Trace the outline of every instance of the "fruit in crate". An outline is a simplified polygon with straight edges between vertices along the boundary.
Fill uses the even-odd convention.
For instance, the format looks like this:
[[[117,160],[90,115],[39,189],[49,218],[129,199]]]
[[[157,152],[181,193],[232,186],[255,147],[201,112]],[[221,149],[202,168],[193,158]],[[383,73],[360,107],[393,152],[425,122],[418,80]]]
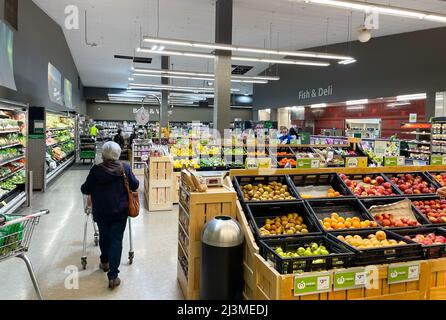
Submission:
[[[351,180],[345,175],[341,173],[340,177],[349,188],[356,196],[361,197],[391,196],[397,195],[393,192],[391,184],[385,181],[385,179],[381,176],[365,176],[362,180]]]
[[[212,147],[204,146],[200,144],[199,146],[198,144],[198,150],[200,155],[220,155],[221,153],[221,149],[218,147],[214,146]]]
[[[371,234],[364,238],[359,235],[346,235],[348,236],[338,235],[338,239],[354,247],[359,250],[374,248],[387,247],[395,246],[406,245],[407,243],[403,241],[398,241],[394,239],[388,239],[387,234],[383,231],[379,231],[374,234]]]
[[[201,158],[200,161],[200,166],[201,168],[212,167],[222,167],[226,166],[225,162],[220,158],[212,157],[208,158]]]
[[[305,234],[309,233],[307,225],[303,223],[303,217],[298,215],[297,213],[291,213],[286,216],[278,217],[271,219],[266,219],[263,227],[259,229],[261,236],[284,235]]]
[[[174,168],[177,169],[182,169],[184,165],[185,166],[188,167],[192,167],[199,170],[200,166],[198,163],[198,160],[196,159],[188,160],[190,159],[176,159],[178,160],[174,160]]]
[[[436,200],[413,201],[414,206],[433,224],[441,224],[446,223],[446,200],[434,199]]]
[[[256,185],[248,184],[241,187],[245,200],[252,201],[263,201],[280,200],[278,201],[285,200],[294,200],[295,198],[289,193],[288,186],[283,184],[279,182],[272,182],[267,185],[261,184],[261,183]]]
[[[436,191],[435,187],[429,185],[428,181],[424,181],[422,176],[415,174],[403,174],[391,178],[392,183],[394,183],[401,191],[407,195],[418,194],[426,194],[435,193]]]
[[[190,146],[180,146],[182,147],[176,146],[172,146],[170,150],[171,155],[172,155],[175,157],[191,157],[195,156],[195,154],[191,148],[188,147]]]
[[[276,156],[278,157],[287,156],[285,157],[290,157],[294,156],[294,155],[288,152],[277,152]]]
[[[254,151],[248,151],[247,154],[248,157],[267,157],[267,153],[264,151],[258,151],[252,152]]]
[[[378,222],[380,226],[387,228],[392,227],[409,227],[418,226],[420,225],[416,219],[408,217],[405,217],[395,218],[394,215],[386,213],[380,213],[375,216],[376,221]]]
[[[365,220],[361,221],[360,217],[345,218],[337,213],[333,213],[331,216],[319,221],[325,230],[329,231],[333,230],[350,229],[361,229],[366,228],[377,227],[377,223],[373,221]]]
[[[435,175],[435,179],[444,187],[446,187],[446,173],[443,173]]]
[[[417,235],[413,237],[409,236],[405,236],[406,239],[411,240],[426,246],[432,245],[445,244],[446,244],[446,237],[442,236],[438,236],[434,233],[433,233],[426,234],[417,234]]]
[[[233,148],[235,149],[229,148],[225,148],[223,152],[225,156],[241,156],[245,155],[245,152],[243,148]]]
[[[312,256],[320,256],[329,255],[330,253],[329,251],[324,245],[315,243],[311,243],[300,247],[296,250],[291,250],[285,251],[280,247],[276,248],[275,251],[277,254],[283,258],[292,258]]]
[[[290,163],[292,167],[296,167],[297,165],[297,161],[295,159],[291,158],[284,158],[282,159],[278,162],[279,166],[284,167],[289,163]]]

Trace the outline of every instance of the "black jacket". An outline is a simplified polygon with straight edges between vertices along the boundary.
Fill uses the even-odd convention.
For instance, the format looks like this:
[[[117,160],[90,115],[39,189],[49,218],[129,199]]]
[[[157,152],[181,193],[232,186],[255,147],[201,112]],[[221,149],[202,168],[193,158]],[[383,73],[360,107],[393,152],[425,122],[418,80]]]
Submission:
[[[118,134],[114,137],[113,141],[118,144],[121,148],[122,149],[123,149],[125,145],[125,141],[122,135]]]
[[[86,181],[81,187],[81,192],[86,195],[92,195],[93,215],[96,222],[121,220],[127,218],[128,214],[128,195],[124,183],[124,178],[120,166],[120,162],[110,162],[105,165],[104,164],[96,165],[91,169]],[[139,182],[133,174],[129,165],[123,164],[127,176],[129,181],[129,186],[132,191],[136,191],[139,187]]]

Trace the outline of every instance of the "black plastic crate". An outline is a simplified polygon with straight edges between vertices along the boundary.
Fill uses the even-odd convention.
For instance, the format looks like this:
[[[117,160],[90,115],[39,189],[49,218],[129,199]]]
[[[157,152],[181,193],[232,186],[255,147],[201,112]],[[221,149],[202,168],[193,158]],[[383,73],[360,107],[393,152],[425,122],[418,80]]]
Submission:
[[[238,176],[234,177],[233,181],[234,187],[238,195],[240,201],[244,203],[274,202],[287,202],[300,199],[294,188],[293,189],[292,184],[288,176],[284,175],[274,175],[270,176]],[[259,184],[268,185],[272,182],[277,182],[287,186],[288,191],[292,197],[296,199],[283,200],[279,200],[275,201],[273,200],[259,201],[250,201],[244,198],[242,188],[244,186],[250,184],[254,186]]]
[[[369,199],[361,199],[361,201],[368,211],[373,206],[392,204],[401,201],[402,201],[407,198],[405,197],[401,197],[399,198]],[[383,228],[393,230],[408,229],[419,228],[426,225],[430,225],[430,223],[428,219],[417,210],[413,204],[412,205],[412,211],[416,219],[420,224],[419,226],[407,227],[393,227],[385,228],[383,225]],[[372,213],[369,214],[373,217]]]
[[[376,195],[364,196],[357,196],[359,198],[370,198],[397,197],[402,195],[402,194],[390,180],[383,174],[351,174],[347,175],[341,174],[339,175],[343,185],[349,189],[356,197],[354,190],[351,190],[347,184],[347,180],[354,181],[358,180],[363,181],[364,178],[369,177],[373,180],[379,177],[383,178],[385,182],[382,183],[390,183],[391,188],[388,190],[390,190],[396,195],[388,195],[380,196]],[[341,178],[344,176],[347,178],[345,180]]]
[[[400,177],[403,175],[407,175],[407,174],[415,176],[421,176],[423,180],[427,182],[429,187],[434,187],[436,191],[439,187],[423,172],[402,172],[400,173],[392,173],[386,174],[387,178],[390,182],[393,177]],[[410,194],[407,194],[403,191],[398,188],[397,184],[392,182],[400,193],[407,196],[417,196],[434,195],[437,193],[432,193]]]
[[[403,229],[395,231],[394,232],[404,237],[410,236],[411,239],[417,235],[421,234],[422,235],[427,235],[431,233],[435,234],[437,236],[442,236],[446,238],[446,229],[435,227],[429,226],[431,227],[425,227],[414,229]],[[444,244],[435,244],[429,245],[425,244],[421,244],[422,246],[423,254],[425,259],[435,259],[439,258],[446,257],[446,243]],[[411,240],[415,242],[417,241]]]
[[[352,265],[354,257],[354,253],[341,244],[336,238],[328,238],[325,236],[310,236],[306,237],[299,237],[280,239],[263,240],[259,242],[260,253],[266,261],[271,262],[279,273],[284,274],[293,274],[297,273],[330,270],[337,268],[346,268]],[[315,242],[319,246],[323,246],[331,253],[328,255],[293,257],[282,257],[275,250],[280,247],[284,252],[291,251],[295,252],[301,247],[305,248]]]
[[[344,184],[342,182],[341,178],[335,173],[325,173],[323,174],[311,174],[291,175],[290,178],[293,183],[292,185],[296,188],[296,192],[302,199],[302,195],[298,191],[297,187],[313,186],[328,186],[338,192],[344,197],[352,197],[354,196],[350,189]],[[328,197],[320,197],[323,198],[327,198],[332,199]]]
[[[316,235],[321,235],[322,231],[307,208],[302,201],[294,201],[296,202],[278,203],[251,203],[246,205],[246,211],[249,218],[249,223],[257,239],[265,239],[289,237]],[[303,222],[307,227],[308,233],[304,233],[285,235],[287,234],[262,236],[260,230],[265,224],[267,219],[275,220],[278,217],[287,216],[294,213],[296,213],[303,218]]]
[[[444,187],[441,182],[437,180],[436,176],[438,175],[442,175],[442,174],[446,175],[446,170],[444,171],[432,171],[424,173],[429,177],[429,178],[436,186],[437,188],[446,187],[446,184]]]
[[[327,235],[336,239],[342,243],[347,249],[355,253],[354,265],[358,266],[393,263],[418,260],[422,259],[423,255],[421,245],[405,238],[404,237],[389,230],[382,229],[381,231],[385,232],[388,240],[395,240],[399,242],[402,241],[408,244],[404,245],[400,245],[383,247],[375,247],[361,250],[337,238],[340,234],[345,237],[350,235],[351,236],[359,235],[364,239],[370,235],[376,233],[376,231],[364,230],[353,232],[335,232]]]
[[[306,203],[320,229],[326,232],[344,231],[355,232],[361,230],[371,230],[380,229],[380,227],[358,228],[354,228],[331,230],[326,230],[320,220],[324,220],[326,218],[331,218],[332,214],[336,213],[345,219],[349,218],[358,217],[362,221],[367,221],[373,222],[374,220],[365,207],[357,198],[338,198],[336,199],[330,199],[308,200]]]
[[[408,197],[412,202],[414,206],[418,213],[424,217],[431,225],[444,227],[446,226],[446,222],[442,222],[432,221],[425,212],[423,212],[425,209],[421,207],[420,209],[418,205],[416,204],[423,202],[423,206],[426,206],[425,202],[428,201],[430,202],[433,201],[435,202],[440,201],[440,206],[442,200],[446,206],[446,201],[442,199],[438,196],[424,196],[420,197]],[[446,215],[446,208],[444,208],[443,211]]]

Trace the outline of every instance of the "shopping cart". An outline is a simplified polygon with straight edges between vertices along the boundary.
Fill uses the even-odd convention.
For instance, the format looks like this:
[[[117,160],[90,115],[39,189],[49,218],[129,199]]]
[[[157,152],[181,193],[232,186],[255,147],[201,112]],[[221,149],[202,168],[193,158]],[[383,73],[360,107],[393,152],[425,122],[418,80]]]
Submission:
[[[0,263],[14,257],[20,258],[25,262],[38,298],[39,300],[43,300],[42,296],[31,262],[26,254],[30,245],[34,229],[39,222],[41,216],[49,214],[49,210],[42,210],[42,211],[29,215],[10,215],[6,216],[0,215]]]
[[[93,225],[94,235],[94,242],[95,246],[99,246],[99,232],[96,224],[92,216],[91,197],[84,195],[83,198],[84,207],[84,211],[86,215],[84,227],[83,250],[83,254],[81,258],[81,264],[84,270],[86,269],[87,265],[87,248],[88,226],[89,222],[91,217],[91,220]],[[132,225],[130,217],[128,220],[129,240],[130,246],[128,260],[129,260],[129,264],[133,264],[134,256],[133,244],[132,235]]]

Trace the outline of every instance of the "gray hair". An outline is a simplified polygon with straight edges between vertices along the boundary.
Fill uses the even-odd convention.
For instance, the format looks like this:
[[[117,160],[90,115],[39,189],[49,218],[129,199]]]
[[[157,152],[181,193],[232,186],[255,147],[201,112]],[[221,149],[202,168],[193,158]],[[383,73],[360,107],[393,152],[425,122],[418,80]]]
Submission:
[[[109,142],[105,143],[102,148],[102,155],[103,161],[112,160],[116,161],[119,160],[122,151],[120,147],[117,143],[113,142]]]

